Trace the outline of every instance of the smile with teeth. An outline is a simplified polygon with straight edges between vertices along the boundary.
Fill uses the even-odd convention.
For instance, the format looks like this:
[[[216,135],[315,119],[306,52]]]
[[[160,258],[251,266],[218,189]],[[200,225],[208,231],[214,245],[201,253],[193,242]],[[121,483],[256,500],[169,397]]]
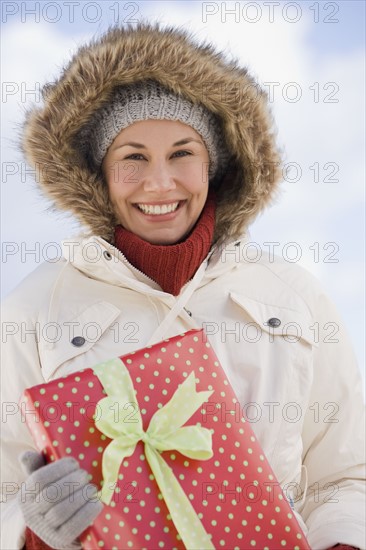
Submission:
[[[144,214],[153,215],[161,215],[169,213],[176,211],[179,205],[179,201],[174,203],[155,205],[141,204],[137,204],[138,209],[142,211]]]

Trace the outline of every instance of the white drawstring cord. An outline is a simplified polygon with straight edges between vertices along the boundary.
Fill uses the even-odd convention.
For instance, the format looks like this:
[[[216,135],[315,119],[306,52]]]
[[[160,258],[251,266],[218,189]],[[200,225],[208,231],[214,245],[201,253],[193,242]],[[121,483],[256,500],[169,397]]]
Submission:
[[[149,340],[147,345],[153,345],[153,344],[161,341],[174,320],[179,314],[189,300],[191,296],[201,281],[205,273],[206,265],[206,261],[196,273],[191,282],[183,292],[173,307],[169,312],[155,331]]]
[[[305,499],[307,495],[308,483],[308,473],[307,469],[305,465],[303,465],[302,464],[301,469],[300,487],[302,490],[302,497],[300,501],[299,502],[299,506],[302,506],[304,503]],[[302,484],[303,472],[304,474],[304,488],[302,488]]]

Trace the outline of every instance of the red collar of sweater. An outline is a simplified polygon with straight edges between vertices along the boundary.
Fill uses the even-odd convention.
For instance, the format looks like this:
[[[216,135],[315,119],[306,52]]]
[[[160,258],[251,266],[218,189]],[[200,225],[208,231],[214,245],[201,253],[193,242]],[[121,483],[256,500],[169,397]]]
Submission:
[[[199,267],[208,254],[212,243],[215,224],[215,197],[212,191],[208,195],[205,205],[197,222],[193,229],[184,241],[173,245],[154,245],[142,239],[119,225],[115,227],[115,245],[124,255],[132,265],[158,283],[165,292],[177,296],[184,284],[192,278]]]

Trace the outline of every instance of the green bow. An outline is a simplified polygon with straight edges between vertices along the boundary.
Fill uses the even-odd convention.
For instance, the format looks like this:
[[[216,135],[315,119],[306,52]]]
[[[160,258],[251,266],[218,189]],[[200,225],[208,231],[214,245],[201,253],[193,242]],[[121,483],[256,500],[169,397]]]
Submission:
[[[213,391],[196,392],[195,375],[193,371],[178,388],[168,403],[154,414],[145,433],[143,429],[141,414],[136,400],[134,387],[127,368],[120,359],[112,359],[93,368],[108,396],[98,401],[96,424],[97,428],[112,440],[104,451],[102,462],[103,486],[100,495],[105,505],[110,503],[118,477],[119,468],[124,459],[132,455],[138,442],[142,440],[145,445],[145,455],[166,503],[176,528],[188,550],[215,549],[194,509],[175,476],[172,470],[160,455],[161,451],[175,450],[192,459],[207,460],[213,456],[211,431],[199,426],[183,426],[197,409],[212,395]]]

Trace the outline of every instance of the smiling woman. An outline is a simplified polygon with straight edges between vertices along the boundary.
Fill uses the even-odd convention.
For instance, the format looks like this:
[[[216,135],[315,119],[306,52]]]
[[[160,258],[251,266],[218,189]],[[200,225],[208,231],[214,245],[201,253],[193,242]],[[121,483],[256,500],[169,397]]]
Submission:
[[[265,454],[277,478],[269,484],[279,484],[292,509],[288,514],[265,498],[260,501],[271,512],[267,519],[274,526],[276,513],[286,523],[289,517],[297,520],[311,548],[322,550],[337,546],[362,548],[365,540],[364,503],[363,402],[360,379],[349,338],[335,308],[317,281],[298,265],[251,248],[248,226],[277,196],[281,164],[266,94],[247,71],[207,44],[197,44],[187,31],[141,23],[136,26],[116,27],[79,49],[57,81],[43,87],[43,103],[28,111],[21,143],[29,166],[41,168],[39,186],[57,208],[70,212],[85,226],[85,234],[63,243],[64,256],[59,261],[42,265],[7,298],[2,318],[9,330],[4,343],[1,390],[3,403],[16,404],[25,388],[51,381],[194,329],[205,329],[205,343],[212,346],[219,359],[218,370],[226,375],[237,397],[232,401],[247,413],[260,446],[260,458],[253,471],[261,473]],[[103,508],[78,461],[84,453],[45,464],[19,415],[11,413],[2,425],[2,548],[80,548],[78,539]],[[251,491],[242,500],[236,549],[272,547],[272,535],[256,522]],[[258,485],[256,475],[248,480],[248,460],[240,461],[227,449],[224,438],[219,443],[220,461],[214,458],[218,481],[226,470],[236,472],[239,489],[243,479],[253,487]],[[132,543],[137,530],[126,520],[129,539],[118,541],[119,548],[147,547],[145,532],[142,544]],[[192,506],[198,482],[184,463],[184,475],[192,486]],[[157,366],[146,352],[140,375]],[[162,389],[157,382],[151,395],[159,408]],[[231,519],[221,527],[220,544],[223,548]],[[209,534],[214,520],[203,513],[202,521]],[[247,525],[255,528],[261,543],[248,537]],[[179,384],[170,365],[166,382]],[[52,500],[47,493],[50,485],[60,489]],[[98,338],[88,337],[90,326],[97,327]],[[228,416],[217,394],[215,407]],[[48,327],[56,328],[57,338],[49,338]],[[135,338],[122,333],[132,325]],[[309,548],[304,537],[296,548]],[[182,548],[182,542],[176,534],[176,546]],[[239,435],[235,448],[244,444]],[[251,461],[252,445],[246,450]],[[284,538],[280,547],[289,547]]]
[[[110,198],[120,223],[124,228],[150,243],[164,245],[177,243],[186,238],[196,223],[204,207],[208,192],[208,174],[209,156],[205,145],[197,132],[189,126],[178,121],[158,120],[136,122],[118,134],[103,160],[103,170],[108,186]]]

